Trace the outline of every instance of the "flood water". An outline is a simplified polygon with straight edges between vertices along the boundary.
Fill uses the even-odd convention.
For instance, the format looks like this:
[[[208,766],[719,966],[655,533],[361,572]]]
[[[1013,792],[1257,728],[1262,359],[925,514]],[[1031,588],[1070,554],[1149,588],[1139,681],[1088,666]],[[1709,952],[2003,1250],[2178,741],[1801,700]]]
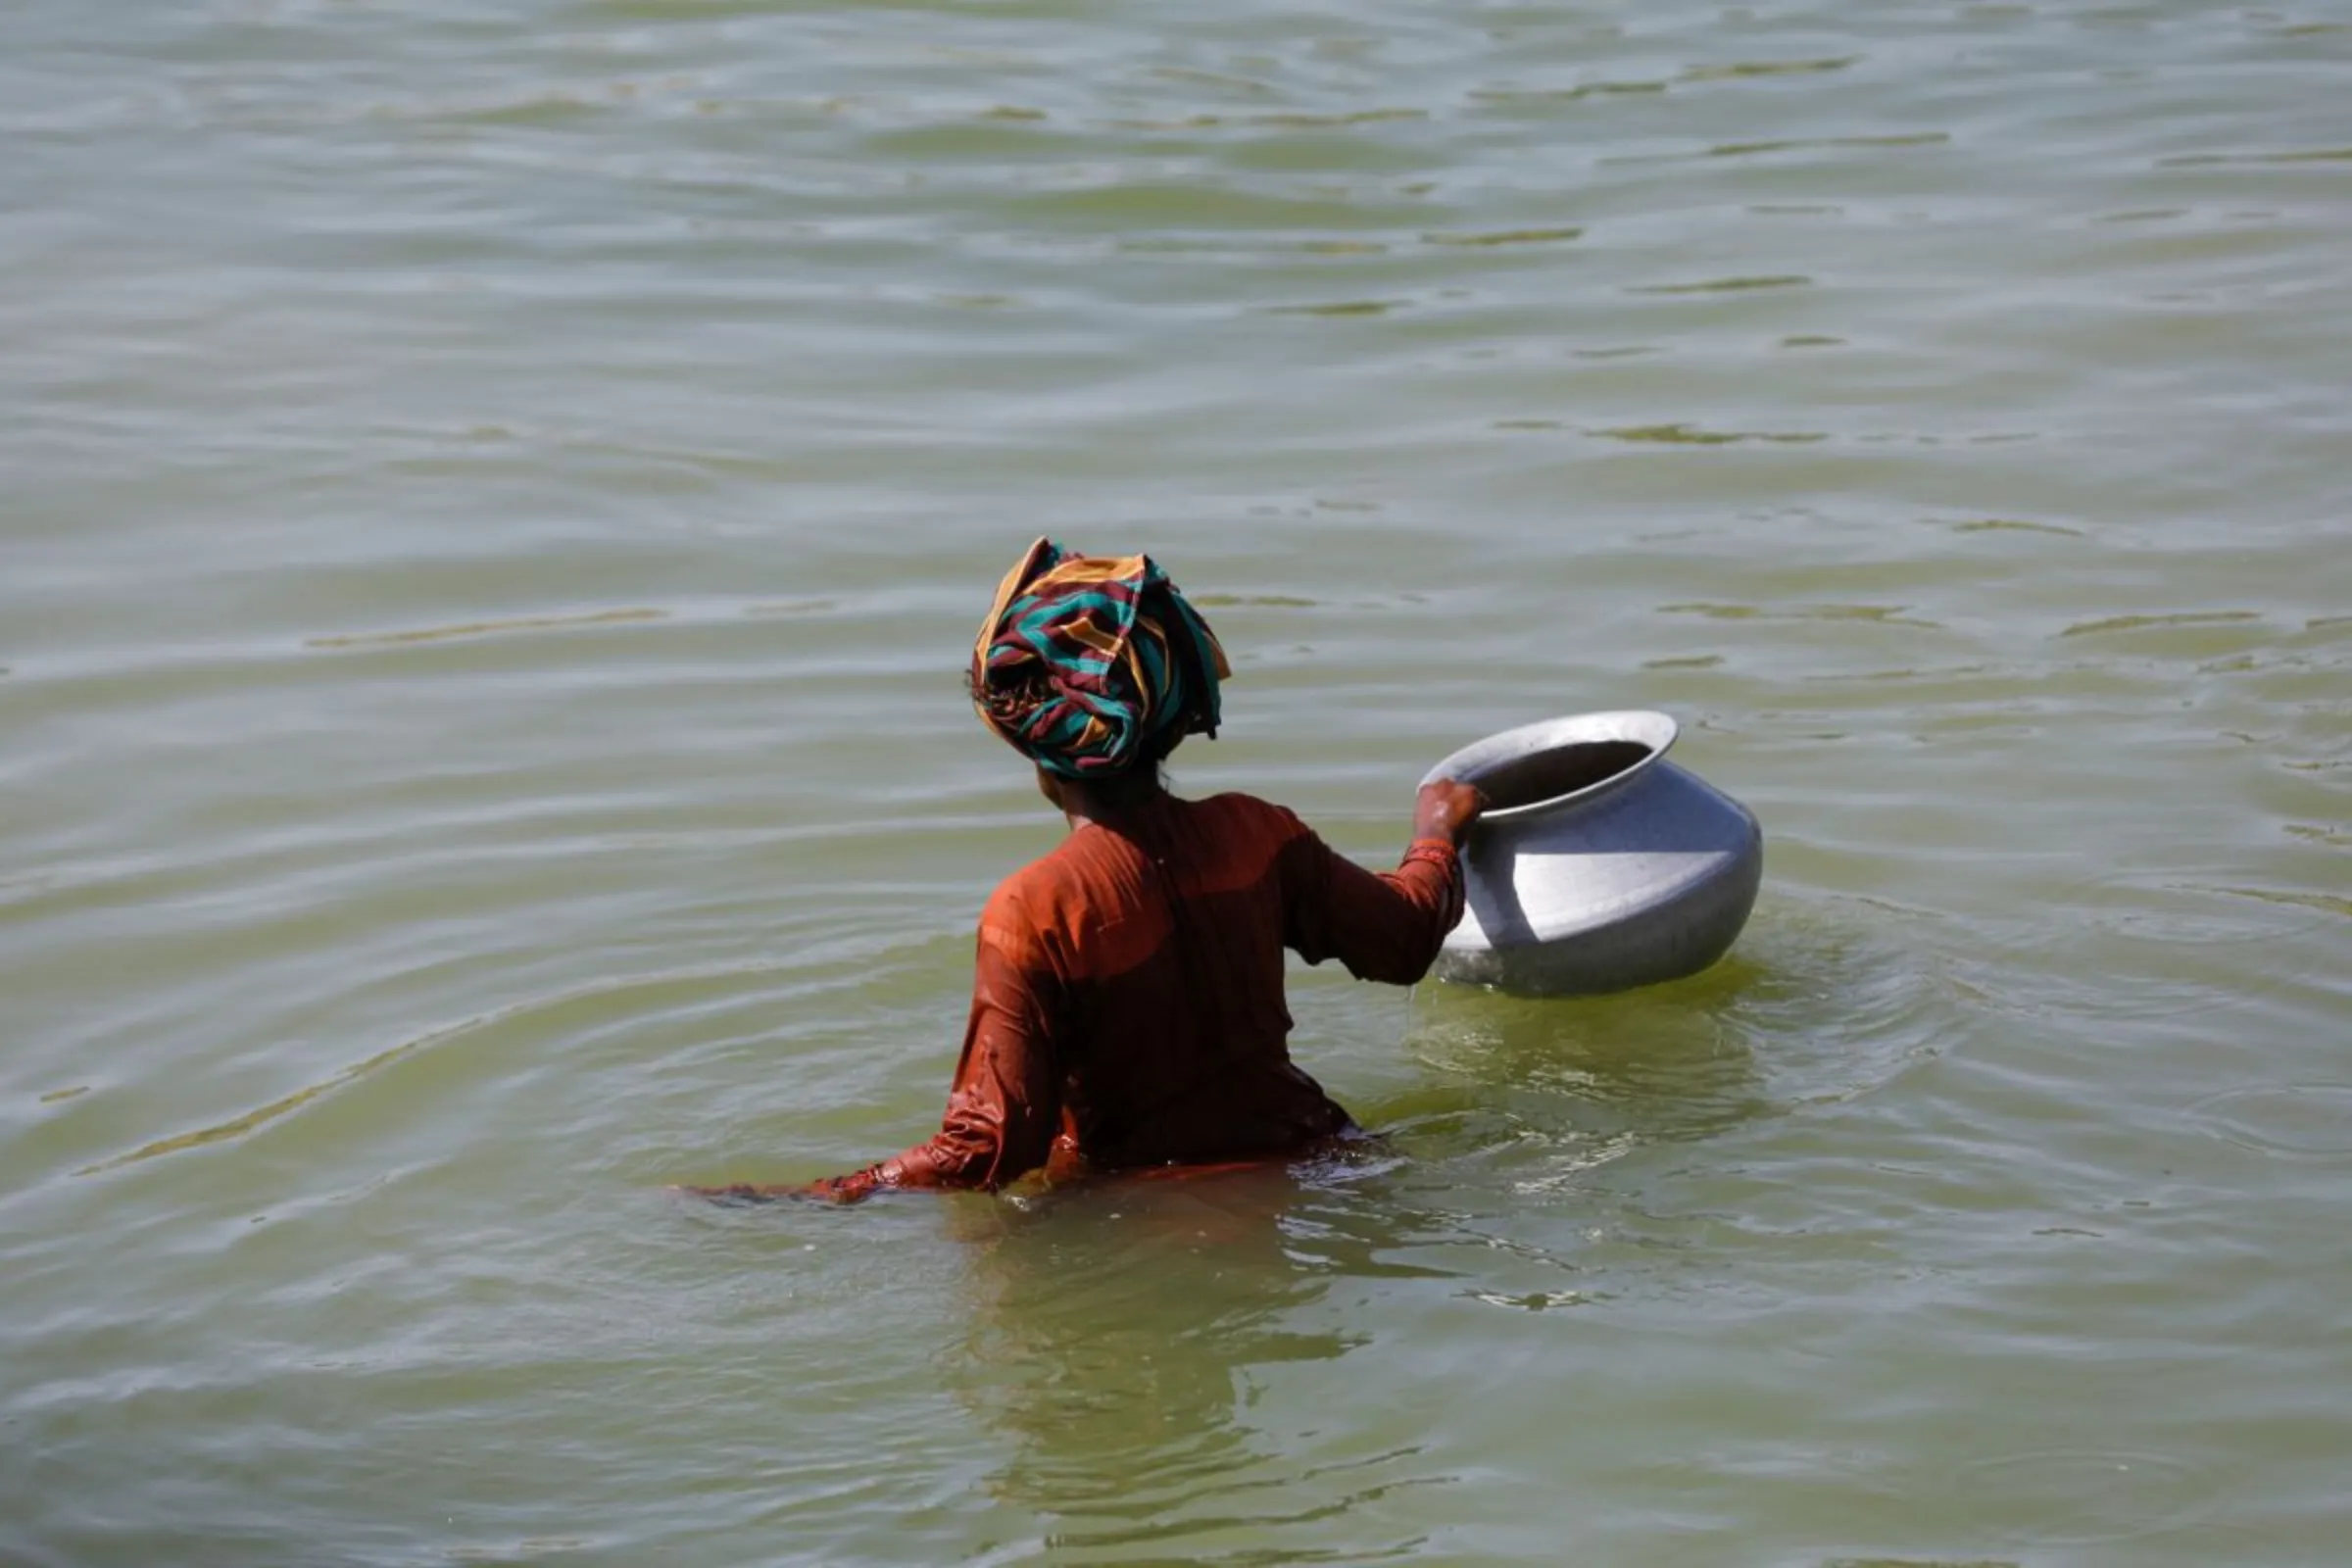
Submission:
[[[0,1562],[52,1565],[1567,1563],[1613,1568],[2319,1568],[2352,1558],[2352,14],[2341,4],[1246,4],[130,0],[0,14]],[[1384,1141],[1344,1162],[1105,1191],[728,1210],[672,1199],[668,1183],[811,1178],[895,1152],[936,1117],[959,1034],[979,902],[1060,828],[965,704],[959,672],[996,579],[1035,534],[1162,559],[1233,652],[1225,735],[1178,755],[1178,789],[1270,795],[1368,862],[1395,857],[1421,770],[1479,735],[1558,712],[1649,707],[1682,722],[1675,758],[1753,808],[1769,835],[1763,897],[1730,958],[1688,983],[1576,1003],[1295,976],[1296,1054]]]

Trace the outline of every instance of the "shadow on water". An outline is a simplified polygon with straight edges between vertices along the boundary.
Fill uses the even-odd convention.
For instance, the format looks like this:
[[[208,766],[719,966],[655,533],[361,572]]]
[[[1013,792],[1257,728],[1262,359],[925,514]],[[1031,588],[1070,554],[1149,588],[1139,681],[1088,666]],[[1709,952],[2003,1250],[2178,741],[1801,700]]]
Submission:
[[[1573,1167],[1599,1164],[1645,1146],[1704,1139],[1809,1104],[1849,1099],[1885,1084],[1909,1061],[1935,1053],[1963,1018],[1955,991],[1925,952],[1904,944],[1899,923],[1845,905],[1782,902],[1763,908],[1731,956],[1691,979],[1609,996],[1568,999],[1519,998],[1468,987],[1429,984],[1417,991],[1408,1050],[1424,1071],[1424,1084],[1360,1110],[1418,1155],[1449,1159],[1534,1150]]]
[[[1296,1165],[1088,1185],[1013,1202],[954,1204],[950,1225],[968,1255],[969,1326],[949,1380],[961,1403],[1004,1441],[1007,1456],[989,1484],[1000,1501],[1051,1522],[1050,1545],[1092,1551],[1150,1544],[1189,1561],[1219,1561],[1214,1537],[1240,1526],[1262,1544],[1269,1530],[1329,1520],[1362,1496],[1437,1478],[1408,1474],[1415,1448],[1318,1455],[1258,1427],[1250,1412],[1285,1367],[1337,1361],[1369,1342],[1325,1299],[1335,1278],[1426,1277],[1436,1272],[1383,1260],[1384,1243],[1350,1219],[1369,1215],[1333,1192],[1378,1178],[1383,1156],[1371,1152]],[[1359,1543],[1344,1553],[1352,1562],[1393,1556],[1391,1547]]]
[[[1748,964],[1737,961],[1719,965],[1699,982],[1595,999],[1529,999],[1449,986],[1430,987],[1416,1000],[1409,1051],[1427,1074],[1426,1087],[1380,1110],[1396,1117],[1396,1134],[1408,1145],[1442,1156],[1510,1146],[1589,1152],[1596,1162],[1634,1145],[1708,1137],[1773,1109],[1758,1065],[1739,1032],[1727,1026],[1725,1013],[1740,992],[1760,978]]]

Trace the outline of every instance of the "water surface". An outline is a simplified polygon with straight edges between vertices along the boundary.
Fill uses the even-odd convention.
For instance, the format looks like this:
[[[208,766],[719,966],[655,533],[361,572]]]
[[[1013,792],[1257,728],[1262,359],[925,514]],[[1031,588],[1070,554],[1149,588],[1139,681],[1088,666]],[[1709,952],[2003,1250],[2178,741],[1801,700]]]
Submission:
[[[0,1559],[45,1564],[1567,1562],[1633,1568],[2289,1568],[2343,1560],[2352,1177],[2352,529],[2343,518],[2352,242],[2352,24],[2335,5],[861,5],[539,0],[505,7],[219,1],[13,9],[0,24]],[[1235,652],[1226,734],[1180,756],[1179,786],[1271,794],[1367,860],[1396,854],[1414,778],[1488,731],[1567,710],[1649,706],[1683,722],[1677,757],[1753,806],[1771,835],[1765,897],[1730,959],[1684,985],[1573,1004],[1297,977],[1298,1054],[1386,1141],[1348,1161],[1132,1191],[733,1212],[675,1202],[665,1183],[817,1176],[892,1152],[936,1116],[958,1032],[978,903],[1056,828],[960,696],[959,663],[995,578],[1034,534],[1161,556]]]

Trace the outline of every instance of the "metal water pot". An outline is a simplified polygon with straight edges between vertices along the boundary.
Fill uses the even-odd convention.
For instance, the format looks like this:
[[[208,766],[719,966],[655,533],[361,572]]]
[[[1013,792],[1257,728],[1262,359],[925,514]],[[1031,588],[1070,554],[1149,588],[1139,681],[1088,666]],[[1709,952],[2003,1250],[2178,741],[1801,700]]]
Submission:
[[[1530,994],[1568,995],[1616,991],[1690,975],[1714,962],[1731,947],[1752,909],[1762,869],[1761,828],[1747,808],[1664,757],[1679,733],[1675,719],[1659,711],[1628,710],[1570,715],[1505,731],[1456,751],[1427,775],[1476,783],[1492,802],[1465,848],[1466,912],[1446,939],[1434,970],[1438,977]]]

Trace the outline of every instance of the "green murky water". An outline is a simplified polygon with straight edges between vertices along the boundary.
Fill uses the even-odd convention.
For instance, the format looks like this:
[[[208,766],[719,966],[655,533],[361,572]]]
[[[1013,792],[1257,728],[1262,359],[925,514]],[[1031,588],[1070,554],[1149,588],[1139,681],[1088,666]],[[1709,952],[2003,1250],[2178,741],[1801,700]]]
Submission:
[[[2339,6],[2018,5],[837,5],[544,0],[504,7],[222,1],[0,11],[0,1559],[12,1564],[1575,1563],[1626,1568],[2336,1565],[2348,1552],[2352,1142],[2352,17]],[[1684,721],[1680,758],[1755,808],[1771,834],[1765,898],[1732,959],[1683,986],[1551,1004],[1298,976],[1298,1055],[1388,1142],[1355,1163],[1115,1194],[732,1213],[671,1202],[666,1182],[818,1175],[896,1149],[936,1113],[957,1035],[978,901],[1056,826],[961,701],[959,661],[994,579],[1036,532],[1162,556],[1237,655],[1226,738],[1181,756],[1179,786],[1274,795],[1366,858],[1394,855],[1420,769],[1478,734],[1564,710],[1654,706]]]

